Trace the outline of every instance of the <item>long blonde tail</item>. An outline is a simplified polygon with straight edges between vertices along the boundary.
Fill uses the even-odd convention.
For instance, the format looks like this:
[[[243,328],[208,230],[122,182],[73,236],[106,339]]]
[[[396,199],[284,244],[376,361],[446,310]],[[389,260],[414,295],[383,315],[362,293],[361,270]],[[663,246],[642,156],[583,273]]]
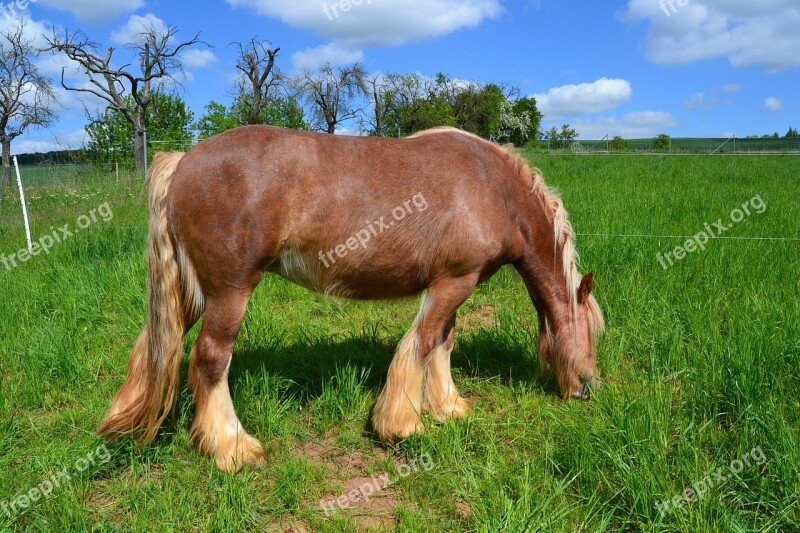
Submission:
[[[130,435],[145,445],[152,441],[166,418],[173,410],[178,393],[180,363],[183,353],[183,339],[185,332],[199,317],[203,309],[203,298],[192,267],[189,261],[173,241],[168,225],[167,208],[167,195],[173,174],[184,154],[180,152],[156,153],[149,174],[149,269],[147,325],[139,335],[129,360],[127,378],[115,397],[98,433],[111,440]]]

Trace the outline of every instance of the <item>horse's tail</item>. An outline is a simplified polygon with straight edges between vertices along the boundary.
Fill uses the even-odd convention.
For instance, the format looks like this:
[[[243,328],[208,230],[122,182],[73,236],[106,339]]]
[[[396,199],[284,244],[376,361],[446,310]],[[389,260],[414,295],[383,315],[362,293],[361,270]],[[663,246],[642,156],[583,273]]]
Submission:
[[[147,325],[139,335],[129,360],[127,377],[97,433],[111,440],[124,436],[132,436],[144,444],[153,440],[165,419],[173,410],[177,395],[184,334],[196,322],[203,310],[203,299],[193,267],[170,231],[167,213],[167,196],[172,177],[183,153],[156,153],[148,178],[149,186],[149,269]]]

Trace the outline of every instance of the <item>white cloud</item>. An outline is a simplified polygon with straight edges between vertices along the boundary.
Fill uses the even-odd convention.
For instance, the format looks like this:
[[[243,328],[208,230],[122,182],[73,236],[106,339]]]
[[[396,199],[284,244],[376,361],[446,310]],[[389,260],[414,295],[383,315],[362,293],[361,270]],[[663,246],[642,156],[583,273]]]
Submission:
[[[217,57],[211,50],[197,49],[190,49],[183,52],[181,57],[183,65],[190,68],[204,68],[218,61]]]
[[[299,52],[292,56],[296,68],[316,66],[326,61],[336,65],[360,61],[363,57],[363,48],[393,46],[440,37],[463,28],[475,27],[485,20],[498,17],[503,11],[500,0],[407,0],[403,1],[371,0],[309,0],[302,2],[291,0],[226,0],[230,6],[248,8],[263,16],[280,20],[293,28],[312,31],[315,35],[331,41],[326,44]]]
[[[300,2],[293,0],[227,0],[231,6],[252,8],[259,14],[280,20],[292,27],[311,30],[319,36],[333,40],[345,40],[360,46],[389,46],[446,35],[461,28],[478,26],[485,19],[497,17],[503,10],[499,0],[408,0],[404,1],[368,0],[311,0]]]
[[[679,122],[670,113],[653,111],[642,111],[626,114],[620,117],[601,117],[585,119],[578,119],[571,123],[571,127],[577,130],[581,139],[600,139],[606,136],[621,136],[625,138],[644,138],[653,137],[679,126]]]
[[[654,0],[628,0],[627,7],[619,14],[623,20],[632,21],[646,20],[650,23],[646,46],[646,55],[651,61],[661,64],[686,64],[720,57],[725,58],[735,67],[762,65],[771,71],[800,67],[800,8],[796,0],[694,0],[683,6],[675,3],[677,9],[668,16],[661,10],[659,2]]]
[[[722,91],[726,93],[733,93],[738,92],[741,90],[741,86],[738,84],[733,83],[735,84],[726,84],[721,87]]]
[[[167,25],[158,17],[151,12],[143,16],[132,15],[123,27],[111,34],[111,41],[121,44],[126,44],[138,41],[141,34],[153,29],[160,33],[166,33],[167,29]]]
[[[138,9],[144,5],[144,0],[39,0],[39,5],[69,12],[80,22],[94,24],[104,24],[125,13],[129,13]]]
[[[538,108],[543,114],[546,120],[555,120],[569,116],[598,113],[610,110],[630,100],[632,93],[631,85],[627,80],[603,78],[592,83],[587,83],[576,85],[567,85],[549,89],[547,93],[534,94]]]
[[[767,111],[775,112],[780,111],[785,107],[783,101],[778,98],[774,97],[770,97],[765,100],[763,105],[763,109]]]
[[[324,63],[329,63],[334,66],[360,62],[363,58],[363,51],[358,48],[348,47],[338,43],[334,42],[317,47],[294,53],[292,57],[293,64],[296,69],[301,70],[305,68],[313,69]]]

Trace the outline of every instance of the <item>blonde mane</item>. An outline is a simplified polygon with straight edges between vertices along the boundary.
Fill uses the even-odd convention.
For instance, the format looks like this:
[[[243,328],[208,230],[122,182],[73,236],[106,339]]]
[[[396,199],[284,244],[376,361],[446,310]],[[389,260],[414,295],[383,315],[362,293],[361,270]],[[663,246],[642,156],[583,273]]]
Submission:
[[[546,184],[540,170],[534,167],[530,167],[526,159],[517,152],[513,145],[496,146],[503,151],[510,160],[517,175],[526,183],[530,184],[530,195],[538,195],[541,199],[552,220],[554,235],[554,255],[561,249],[562,272],[567,289],[570,308],[575,310],[577,306],[577,293],[582,277],[577,268],[579,257],[574,243],[575,239],[575,234],[567,212],[557,191]],[[605,328],[602,312],[592,294],[587,302],[589,328],[593,339],[597,338]]]

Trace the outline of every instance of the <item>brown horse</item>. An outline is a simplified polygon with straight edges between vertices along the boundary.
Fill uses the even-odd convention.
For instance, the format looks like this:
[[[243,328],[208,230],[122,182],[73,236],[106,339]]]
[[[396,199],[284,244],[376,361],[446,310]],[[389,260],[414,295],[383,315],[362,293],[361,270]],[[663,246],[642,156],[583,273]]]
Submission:
[[[197,405],[191,435],[201,451],[213,457],[221,470],[234,471],[246,463],[264,461],[262,445],[243,430],[232,406],[227,377],[233,348],[249,298],[266,270],[317,292],[355,299],[384,299],[404,297],[426,291],[418,315],[398,347],[372,415],[373,430],[381,440],[393,442],[422,429],[420,414],[425,411],[438,420],[463,417],[470,409],[452,381],[450,366],[457,310],[475,288],[504,265],[512,264],[522,277],[540,319],[539,354],[553,367],[563,398],[586,396],[598,377],[594,342],[603,328],[602,314],[592,295],[592,273],[581,279],[577,271],[572,229],[560,199],[546,188],[540,173],[511,152],[475,136],[450,128],[431,129],[403,140],[335,136],[250,125],[202,141],[187,153],[157,153],[149,175],[150,197],[148,320],[133,349],[125,381],[98,432],[110,438],[130,435],[149,443],[175,405],[184,335],[204,313],[205,319],[190,358],[189,382]]]

